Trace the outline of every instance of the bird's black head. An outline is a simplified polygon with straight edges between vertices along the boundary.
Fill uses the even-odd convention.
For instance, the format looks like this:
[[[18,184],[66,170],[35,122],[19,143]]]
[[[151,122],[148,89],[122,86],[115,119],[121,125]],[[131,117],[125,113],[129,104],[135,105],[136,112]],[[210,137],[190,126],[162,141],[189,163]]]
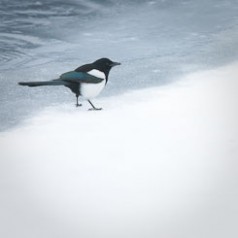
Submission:
[[[104,72],[107,77],[108,77],[109,71],[110,71],[112,67],[119,65],[121,65],[121,63],[111,61],[110,59],[106,58],[103,58],[99,59],[94,62],[93,63],[94,68],[103,72]]]

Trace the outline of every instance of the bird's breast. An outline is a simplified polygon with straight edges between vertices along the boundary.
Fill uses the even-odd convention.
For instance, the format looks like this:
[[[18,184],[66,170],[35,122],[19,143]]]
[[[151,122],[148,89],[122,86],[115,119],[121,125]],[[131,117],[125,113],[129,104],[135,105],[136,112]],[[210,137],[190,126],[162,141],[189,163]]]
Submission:
[[[80,95],[87,99],[90,99],[95,97],[98,96],[105,86],[106,85],[106,81],[105,79],[99,83],[81,83],[80,86]]]

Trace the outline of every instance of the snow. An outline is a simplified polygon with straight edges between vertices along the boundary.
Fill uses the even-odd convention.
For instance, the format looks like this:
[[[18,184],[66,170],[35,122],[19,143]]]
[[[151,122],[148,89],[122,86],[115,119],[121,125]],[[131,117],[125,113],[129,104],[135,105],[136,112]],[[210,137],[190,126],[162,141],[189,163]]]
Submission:
[[[118,95],[98,98],[92,102],[105,109],[99,112],[86,111],[90,106],[85,102],[82,108],[75,108],[70,103],[48,107],[23,123],[19,127],[0,133],[0,149],[1,153],[0,168],[1,209],[0,220],[1,227],[0,232],[1,237],[78,237],[82,238],[115,237],[165,237],[172,238],[201,237],[205,238],[216,237],[237,237],[238,199],[237,173],[238,141],[237,111],[238,105],[236,98],[238,86],[237,78],[238,72],[238,62],[218,68],[190,74],[172,84],[133,91]]]

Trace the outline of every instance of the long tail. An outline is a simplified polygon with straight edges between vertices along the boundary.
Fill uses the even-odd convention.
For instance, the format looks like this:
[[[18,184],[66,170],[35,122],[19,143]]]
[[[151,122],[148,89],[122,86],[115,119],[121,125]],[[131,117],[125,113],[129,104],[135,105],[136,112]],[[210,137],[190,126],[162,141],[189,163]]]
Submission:
[[[65,82],[59,79],[55,79],[55,80],[46,81],[42,81],[28,82],[20,82],[17,84],[24,86],[34,87],[39,86],[52,86],[61,85],[65,85]]]

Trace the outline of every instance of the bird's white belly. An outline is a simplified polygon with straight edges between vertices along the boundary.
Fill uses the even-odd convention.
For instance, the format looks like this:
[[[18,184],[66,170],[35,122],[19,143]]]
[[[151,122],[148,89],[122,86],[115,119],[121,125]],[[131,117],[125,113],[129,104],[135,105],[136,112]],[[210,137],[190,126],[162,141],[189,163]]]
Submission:
[[[96,84],[88,83],[81,83],[80,88],[80,93],[84,98],[89,99],[96,97],[103,89],[105,87],[106,81],[107,80],[103,80],[102,82]]]

